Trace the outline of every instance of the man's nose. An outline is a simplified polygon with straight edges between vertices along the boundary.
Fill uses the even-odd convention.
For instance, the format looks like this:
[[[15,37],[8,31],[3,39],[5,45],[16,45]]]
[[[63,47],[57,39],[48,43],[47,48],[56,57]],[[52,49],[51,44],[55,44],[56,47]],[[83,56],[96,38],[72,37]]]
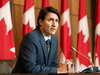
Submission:
[[[56,23],[54,20],[52,26],[55,27]]]

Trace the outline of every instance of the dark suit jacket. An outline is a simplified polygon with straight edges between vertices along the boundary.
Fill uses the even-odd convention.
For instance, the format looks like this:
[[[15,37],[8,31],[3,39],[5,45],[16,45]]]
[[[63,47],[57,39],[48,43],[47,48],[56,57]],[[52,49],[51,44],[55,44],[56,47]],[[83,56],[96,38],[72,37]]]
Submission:
[[[17,62],[14,69],[13,68],[12,73],[57,73],[57,69],[58,53],[58,40],[57,36],[53,35],[51,35],[51,46],[49,56],[48,58],[48,51],[47,49],[45,40],[43,35],[40,29],[36,29],[32,31],[25,35],[25,36],[22,41],[20,46],[18,58],[17,57]]]

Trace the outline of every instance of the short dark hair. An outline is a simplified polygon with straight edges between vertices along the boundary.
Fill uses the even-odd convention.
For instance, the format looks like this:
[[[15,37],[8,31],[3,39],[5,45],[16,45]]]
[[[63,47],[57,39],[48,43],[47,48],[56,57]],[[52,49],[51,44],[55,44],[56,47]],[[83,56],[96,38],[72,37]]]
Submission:
[[[58,10],[54,8],[51,6],[47,6],[49,7],[42,8],[39,13],[39,15],[37,21],[38,26],[36,27],[39,28],[40,26],[39,22],[40,18],[42,20],[44,20],[47,14],[51,12],[56,14],[58,17],[60,22],[60,15],[58,11],[56,11]]]

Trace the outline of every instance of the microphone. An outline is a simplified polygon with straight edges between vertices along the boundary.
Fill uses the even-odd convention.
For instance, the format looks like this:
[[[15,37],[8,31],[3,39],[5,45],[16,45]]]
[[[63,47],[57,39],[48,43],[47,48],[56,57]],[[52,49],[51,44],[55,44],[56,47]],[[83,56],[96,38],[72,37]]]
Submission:
[[[71,47],[71,49],[77,52],[90,61],[92,65],[92,68],[94,66],[93,62],[87,57],[75,49],[76,48]]]
[[[71,49],[80,54],[91,62],[92,66],[93,67],[86,68],[86,69],[81,72],[83,73],[96,73],[100,72],[98,69],[98,67],[95,67],[92,61],[87,57],[75,49],[76,48],[71,47]]]

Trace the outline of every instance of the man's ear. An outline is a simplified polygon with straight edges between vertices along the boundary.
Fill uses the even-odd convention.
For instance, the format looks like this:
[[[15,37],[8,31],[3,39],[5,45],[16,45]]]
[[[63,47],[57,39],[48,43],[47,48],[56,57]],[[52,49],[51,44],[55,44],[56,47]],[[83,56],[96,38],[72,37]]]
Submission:
[[[39,19],[39,24],[42,25],[43,21],[44,20]]]

